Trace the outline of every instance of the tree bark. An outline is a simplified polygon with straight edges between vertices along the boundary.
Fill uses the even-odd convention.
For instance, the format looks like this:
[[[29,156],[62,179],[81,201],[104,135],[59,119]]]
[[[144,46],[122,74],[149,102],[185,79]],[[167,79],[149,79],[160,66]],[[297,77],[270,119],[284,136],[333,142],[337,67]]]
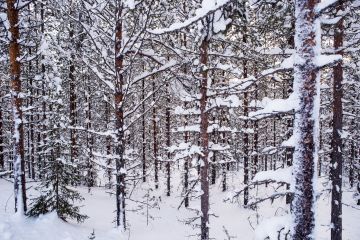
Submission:
[[[142,83],[142,113],[143,111],[142,118],[142,174],[143,182],[146,182],[146,135],[145,116],[145,105],[144,101],[145,97],[145,80],[143,80]]]
[[[209,184],[208,174],[209,164],[208,160],[209,152],[209,147],[208,124],[208,119],[207,102],[208,98],[207,94],[208,84],[208,72],[207,68],[208,60],[208,53],[209,41],[206,35],[202,42],[200,48],[200,62],[203,68],[201,73],[200,92],[200,138],[202,151],[202,155],[200,159],[200,178],[202,194],[201,197],[201,240],[209,240]]]
[[[91,187],[95,187],[95,181],[94,170],[95,172],[93,161],[93,147],[94,141],[93,137],[90,132],[92,125],[91,103],[90,91],[91,91],[90,87],[90,83],[87,83],[88,86],[85,94],[86,104],[86,131],[87,129],[86,138],[86,150],[88,154],[87,157],[87,182],[88,192],[90,192]]]
[[[76,108],[77,108],[76,104],[77,98],[76,94],[75,63],[75,56],[74,49],[70,49],[71,55],[69,61],[70,59],[69,66],[69,87],[70,117],[69,115],[70,121],[70,128],[71,126],[70,133],[70,154],[71,162],[73,163],[77,157],[76,135],[76,131],[74,128],[76,124]],[[71,21],[70,23],[69,30],[69,34],[70,48],[71,48],[75,45],[74,34],[74,26]],[[73,15],[73,6],[74,8],[72,1],[70,1],[70,15]]]
[[[299,102],[299,108],[296,112],[295,117],[294,134],[296,134],[296,140],[293,165],[294,187],[294,196],[292,209],[293,223],[292,235],[294,240],[308,240],[313,239],[314,229],[315,224],[314,213],[315,192],[316,164],[318,156],[318,148],[317,144],[318,140],[319,116],[320,99],[319,76],[319,72],[315,62],[317,53],[317,34],[316,29],[320,27],[316,19],[315,7],[317,0],[296,0],[295,3],[295,42],[294,81],[294,91],[298,94]]]
[[[244,193],[244,205],[248,205],[249,195],[249,190],[247,185],[249,182],[249,141],[248,126],[248,122],[247,118],[249,113],[249,108],[248,110],[249,104],[248,93],[244,91],[243,102],[243,112],[245,120],[244,121],[244,125],[243,130],[244,128],[243,143],[243,151],[244,157],[243,161],[244,169],[244,186],[245,184]],[[243,60],[243,78],[247,78],[248,77],[248,73],[247,60]],[[245,45],[247,42],[247,30],[246,25],[243,30],[243,36],[242,41]],[[245,5],[244,8],[244,15],[246,11]]]
[[[244,125],[243,129],[244,129],[243,141],[244,147],[243,145],[244,163],[244,186],[245,184],[244,193],[244,205],[248,205],[249,195],[249,190],[247,184],[248,186],[249,180],[249,143],[248,124],[248,120],[244,119]],[[246,119],[248,116],[249,111],[248,106],[248,93],[244,92],[243,106],[244,116]],[[246,78],[247,74],[247,70],[245,62],[244,64],[244,78]]]
[[[107,168],[106,173],[107,171],[108,184],[108,188],[111,189],[112,187],[112,157],[111,144],[112,140],[111,136],[106,136],[106,151],[107,161],[106,159]],[[108,102],[105,102],[105,110],[106,126],[108,130],[110,127],[110,120],[111,116],[110,105]]]
[[[116,129],[116,197],[116,202],[117,210],[116,223],[118,227],[120,224],[125,231],[126,229],[125,202],[126,188],[125,182],[126,174],[124,154],[125,149],[124,128],[124,107],[123,103],[124,97],[123,88],[124,84],[123,67],[123,63],[124,57],[121,51],[122,49],[122,42],[123,32],[122,19],[123,5],[121,1],[116,5],[115,15],[116,19],[115,36],[115,68],[116,72],[115,85],[115,107]]]
[[[155,182],[155,189],[158,189],[159,185],[158,184],[159,181],[158,176],[159,164],[158,159],[158,148],[157,137],[158,139],[157,132],[157,125],[156,112],[156,108],[154,105],[153,110],[153,120],[152,118],[153,124],[153,142],[154,160],[154,170],[155,174],[154,178]],[[155,103],[156,99],[155,92],[153,94],[153,99]],[[155,86],[155,82],[153,82],[153,91],[155,91]]]
[[[184,161],[184,193],[185,191],[184,206],[189,208],[188,186],[189,188],[189,159],[187,156]],[[189,134],[186,130],[184,133],[184,142],[187,143],[189,139]],[[188,124],[188,120],[186,115],[185,118],[185,124],[184,122],[185,129]],[[187,104],[185,101],[184,108],[186,109]]]
[[[258,143],[259,139],[258,134],[259,126],[258,120],[254,120],[253,123],[254,132],[253,147],[253,152],[255,152],[255,155],[253,156],[252,167],[252,178],[255,176],[258,171],[258,155],[259,157],[258,150]],[[255,89],[255,101],[259,100],[258,99],[258,87],[256,84]],[[255,110],[257,110],[256,107]]]
[[[10,66],[10,86],[12,103],[13,113],[13,122],[14,126],[13,130],[14,146],[14,188],[15,208],[15,212],[19,212],[25,214],[27,209],[26,202],[25,170],[24,147],[24,139],[23,118],[22,107],[21,84],[21,65],[19,61],[20,55],[20,46],[19,42],[20,38],[19,27],[19,10],[16,8],[17,0],[7,0],[7,15],[10,27],[11,38],[9,46]]]
[[[2,108],[0,108],[0,169],[4,169],[5,167],[4,155],[3,138],[3,123]],[[2,107],[3,105],[2,100],[0,100],[0,103]],[[1,88],[1,83],[0,86]],[[1,95],[0,98],[2,97]]]
[[[332,225],[331,232],[331,240],[342,240],[342,164],[343,157],[342,154],[342,139],[341,137],[343,121],[343,109],[342,105],[343,89],[342,83],[343,79],[343,71],[342,62],[338,62],[333,68],[334,79],[333,80],[333,120],[332,122],[333,126],[332,149],[331,155],[330,176],[332,184],[331,211],[331,221]],[[344,25],[344,21],[342,17],[335,26],[334,39],[334,46],[335,50],[341,49],[343,45]],[[343,5],[343,0],[339,0],[339,3],[336,8],[337,12],[341,12],[344,10]],[[337,54],[343,54],[341,52]]]
[[[171,102],[170,97],[169,84],[166,85],[168,91],[167,102],[168,105],[166,109],[166,136],[167,148],[169,149],[171,145],[171,134],[170,129],[171,125],[170,106]],[[170,196],[171,192],[171,167],[170,163],[171,159],[171,154],[169,150],[167,153],[166,174],[167,172],[167,196]]]

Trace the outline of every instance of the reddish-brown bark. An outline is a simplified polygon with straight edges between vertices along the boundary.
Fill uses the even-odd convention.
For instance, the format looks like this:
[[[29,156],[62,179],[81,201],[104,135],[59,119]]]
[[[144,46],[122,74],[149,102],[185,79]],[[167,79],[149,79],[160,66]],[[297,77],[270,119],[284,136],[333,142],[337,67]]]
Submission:
[[[200,92],[200,143],[202,150],[202,155],[200,159],[200,178],[202,194],[201,197],[201,240],[209,240],[209,226],[208,228],[209,220],[209,185],[208,174],[209,164],[208,160],[209,152],[209,145],[208,124],[208,117],[207,104],[208,98],[207,94],[208,86],[208,71],[206,67],[208,63],[208,54],[209,40],[205,38],[201,43],[200,50],[200,62],[204,68],[201,73]]]
[[[10,86],[12,98],[12,103],[14,122],[14,169],[15,211],[23,211],[25,214],[27,209],[26,202],[25,170],[24,147],[24,141],[23,118],[22,107],[21,84],[21,65],[19,61],[20,53],[20,45],[18,42],[20,38],[19,27],[19,12],[16,8],[17,0],[7,0],[7,15],[10,27],[9,32],[10,30],[11,35],[9,47],[10,65]],[[20,202],[23,206],[19,205]],[[20,201],[19,197],[22,198]],[[21,210],[17,208],[22,208]]]
[[[343,89],[342,83],[343,79],[343,71],[342,62],[338,62],[333,68],[333,116],[332,127],[333,131],[332,142],[331,163],[330,170],[330,178],[332,182],[331,214],[331,222],[333,227],[331,229],[331,240],[342,240],[342,167],[343,163],[342,148],[342,139],[341,137],[343,121],[343,109],[342,105]],[[343,47],[344,29],[344,21],[342,17],[335,26],[334,41],[334,48],[339,49]],[[339,3],[337,7],[337,12],[343,12],[343,0],[339,0]]]

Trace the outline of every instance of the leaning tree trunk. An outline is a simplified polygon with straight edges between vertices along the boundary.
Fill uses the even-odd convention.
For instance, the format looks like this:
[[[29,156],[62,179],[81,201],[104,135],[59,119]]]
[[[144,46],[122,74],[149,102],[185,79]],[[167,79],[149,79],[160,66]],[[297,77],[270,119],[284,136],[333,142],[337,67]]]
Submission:
[[[14,126],[13,130],[14,146],[14,188],[15,208],[15,212],[26,213],[27,208],[26,205],[25,170],[24,149],[24,138],[22,105],[21,86],[21,66],[19,61],[20,55],[20,46],[19,42],[20,38],[19,29],[19,10],[16,8],[17,2],[16,0],[7,0],[7,16],[8,18],[11,36],[9,47],[10,67],[10,88],[12,101],[13,115],[13,122]]]
[[[125,204],[125,192],[126,188],[125,183],[126,174],[124,154],[125,149],[124,146],[125,142],[124,135],[124,116],[123,103],[124,97],[123,88],[124,84],[123,67],[123,55],[121,51],[122,45],[122,38],[123,34],[122,30],[122,16],[123,6],[120,2],[116,7],[116,11],[115,46],[115,68],[116,72],[115,85],[115,108],[116,130],[116,171],[116,207],[117,205],[116,214],[116,222],[117,226],[123,225],[121,226],[126,231]]]
[[[201,161],[200,168],[200,178],[202,194],[201,195],[201,240],[209,240],[209,185],[208,175],[209,163],[208,161],[209,151],[208,120],[208,112],[206,108],[208,98],[207,94],[208,86],[208,72],[206,68],[208,61],[208,53],[209,41],[206,35],[202,42],[200,48],[200,62],[204,68],[201,73],[200,92],[201,97],[200,98],[200,139],[202,151]]]
[[[292,238],[295,240],[307,240],[313,239],[315,221],[314,216],[316,166],[316,162],[318,157],[318,148],[317,144],[318,140],[319,116],[320,95],[319,80],[319,73],[318,68],[315,63],[316,56],[317,34],[316,30],[317,24],[315,9],[316,0],[297,0],[295,3],[295,15],[296,19],[295,26],[295,49],[296,49],[294,61],[294,91],[298,95],[299,103],[299,107],[296,112],[295,117],[294,133],[296,137],[293,166],[294,186],[294,196],[292,209],[293,221]]]
[[[332,225],[331,232],[331,240],[342,240],[342,164],[343,159],[342,154],[342,141],[341,136],[343,121],[342,119],[343,115],[342,99],[343,93],[342,89],[343,73],[342,62],[338,62],[333,68],[334,77],[333,82],[333,122],[332,120],[333,127],[332,150],[331,154],[330,177],[332,184],[331,213],[331,221]],[[341,18],[335,26],[334,41],[334,46],[335,50],[341,49],[343,45],[343,33],[344,29],[343,18]],[[337,8],[337,12],[341,12],[344,10],[343,5],[343,0],[340,0]]]

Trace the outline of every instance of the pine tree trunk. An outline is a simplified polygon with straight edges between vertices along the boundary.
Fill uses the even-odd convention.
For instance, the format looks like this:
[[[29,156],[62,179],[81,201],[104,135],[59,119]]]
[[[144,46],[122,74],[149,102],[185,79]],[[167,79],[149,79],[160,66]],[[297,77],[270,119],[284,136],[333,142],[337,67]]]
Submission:
[[[245,120],[244,119],[244,123],[243,130],[244,128],[243,143],[243,151],[244,157],[243,161],[244,169],[244,186],[245,184],[244,193],[244,205],[248,205],[249,195],[249,190],[247,184],[248,186],[249,180],[249,141],[248,126],[248,122],[247,118],[249,113],[248,105],[249,105],[248,93],[244,91],[243,102],[243,112]],[[243,78],[247,78],[248,74],[247,60],[243,60]],[[245,45],[247,42],[247,30],[245,26],[244,28],[243,38],[242,40]]]
[[[30,128],[29,132],[30,144],[30,156],[31,168],[30,175],[32,179],[35,179],[35,156],[34,131],[34,117],[33,112],[31,112],[30,119]],[[32,78],[30,82],[31,90],[30,105],[32,108],[33,104],[34,104],[32,94],[33,96],[33,83]]]
[[[189,208],[188,186],[189,188],[189,159],[187,156],[184,161],[184,191],[186,195],[185,194],[184,202],[184,206]],[[186,143],[188,142],[189,134],[186,130],[184,133],[184,142]],[[185,124],[184,122],[185,129],[188,124],[188,120],[186,115],[185,118]],[[185,108],[185,110],[187,105],[185,101],[184,108]]]
[[[156,108],[154,105],[153,110],[153,120],[152,118],[153,124],[153,142],[154,160],[154,167],[155,177],[155,189],[158,189],[159,185],[158,184],[159,180],[158,175],[159,168],[158,155],[157,130],[157,125],[156,112]],[[153,100],[155,104],[155,100],[156,102],[155,92],[153,94]],[[153,82],[153,91],[155,91],[155,86],[155,82]]]
[[[144,103],[145,95],[145,80],[143,80],[142,83],[142,122],[142,174],[143,182],[146,182],[146,134],[145,117],[145,101]]]
[[[106,151],[107,161],[106,159],[107,168],[106,173],[107,171],[108,184],[108,188],[111,189],[112,187],[112,160],[111,143],[111,139],[113,139],[109,136],[106,136]],[[108,102],[105,102],[105,110],[106,126],[108,130],[110,127],[110,120],[111,116],[110,105]]]
[[[209,240],[209,226],[208,228],[209,220],[209,183],[208,176],[209,162],[208,164],[209,148],[208,123],[208,119],[207,102],[208,98],[207,94],[208,86],[208,73],[207,69],[203,69],[201,73],[200,92],[200,138],[202,151],[202,155],[200,159],[200,178],[202,194],[201,197],[201,240]],[[201,42],[200,51],[200,62],[204,68],[208,65],[208,54],[209,42],[206,38]]]
[[[171,99],[170,101],[170,96],[169,85],[167,84],[166,86],[168,91],[167,102],[168,105],[166,109],[166,136],[167,148],[169,149],[171,145],[171,135],[170,130],[171,124],[170,107]],[[166,174],[167,172],[167,196],[170,196],[171,192],[171,170],[170,166],[171,154],[169,150],[167,153]]]
[[[88,152],[87,159],[87,182],[88,192],[90,192],[91,187],[94,187],[95,183],[95,179],[93,165],[93,138],[90,132],[92,125],[91,103],[90,92],[91,91],[89,83],[88,82],[88,86],[86,94],[86,105],[87,103],[86,110],[86,131],[87,129],[86,138],[86,151]]]
[[[116,167],[116,201],[117,211],[116,222],[117,226],[122,226],[124,230],[126,229],[125,206],[125,191],[126,187],[125,182],[126,174],[124,154],[125,149],[124,128],[124,116],[123,103],[124,95],[123,91],[124,81],[124,77],[122,72],[123,68],[123,63],[124,57],[121,52],[122,45],[122,38],[123,34],[122,29],[122,17],[123,5],[120,0],[116,7],[115,14],[116,18],[115,39],[115,68],[116,72],[115,87],[115,107],[116,129]]]
[[[252,167],[252,178],[255,176],[258,171],[258,155],[259,157],[258,150],[258,129],[259,131],[258,124],[258,120],[254,120],[253,123],[254,132],[253,147],[253,152],[255,152],[255,155],[253,156]],[[259,100],[258,99],[258,87],[256,84],[255,89],[255,101]]]
[[[317,34],[316,32],[317,26],[315,10],[316,0],[296,0],[295,5],[295,15],[296,19],[295,26],[295,47],[296,51],[294,65],[294,92],[298,94],[300,106],[295,115],[294,135],[296,133],[296,140],[293,165],[294,187],[294,196],[292,209],[293,223],[292,236],[294,240],[308,240],[313,239],[315,221],[314,217],[315,187],[315,182],[316,174],[315,169],[318,156],[318,136],[317,132],[319,127],[319,112],[320,102],[319,73],[318,68],[315,63],[316,56]]]
[[[24,147],[24,139],[23,118],[22,107],[21,84],[21,65],[18,59],[20,56],[20,44],[18,43],[20,39],[19,28],[19,12],[16,8],[17,0],[7,0],[7,16],[8,18],[11,36],[9,48],[10,64],[10,88],[12,101],[13,115],[13,121],[14,127],[13,131],[14,145],[14,188],[15,208],[15,212],[19,212],[25,214],[27,209],[26,202],[25,170]]]
[[[248,205],[249,195],[249,190],[247,184],[248,186],[249,180],[249,143],[248,124],[248,120],[245,119],[243,129],[244,129],[243,142],[243,151],[244,157],[243,161],[244,167],[244,186],[245,184],[244,191],[244,205]],[[244,117],[247,118],[249,113],[248,106],[248,94],[246,91],[244,94],[243,105]],[[246,70],[246,66],[244,69],[244,78],[246,78],[245,73],[247,69]]]
[[[354,140],[352,140],[350,149],[351,153],[350,159],[349,174],[349,184],[351,188],[354,186],[354,164],[356,160],[355,155],[355,145]],[[355,122],[353,120],[352,122],[352,126],[355,126]]]
[[[343,121],[343,109],[342,105],[343,89],[342,83],[343,79],[343,71],[342,62],[338,62],[333,68],[334,77],[333,82],[333,120],[332,122],[333,126],[332,149],[330,171],[330,178],[332,182],[331,214],[331,221],[332,225],[331,232],[331,240],[342,240],[342,167],[343,163],[342,148],[342,141],[341,137]],[[341,18],[335,26],[334,41],[334,47],[336,50],[342,48],[343,44],[343,39],[344,29],[343,18]],[[339,4],[337,7],[337,12],[341,12],[344,10],[343,5],[343,0],[339,0]]]
[[[70,128],[71,126],[70,133],[70,154],[71,162],[73,163],[77,157],[76,135],[76,131],[74,128],[76,124],[76,104],[77,98],[76,94],[75,65],[75,58],[74,49],[70,49],[71,53],[69,67],[69,87],[70,117],[69,115],[70,121]],[[73,47],[75,43],[74,38],[74,28],[73,24],[70,23],[69,35],[71,46],[69,47]],[[73,8],[72,3],[69,4],[71,4],[70,8]],[[72,9],[71,11],[70,15],[71,13],[72,15]]]
[[[3,136],[3,123],[2,108],[0,108],[0,169],[4,169],[5,167],[4,157]],[[3,106],[2,99],[0,101],[1,106]],[[3,97],[1,96],[0,96],[1,99]],[[1,83],[0,86],[1,88]]]
[[[39,129],[38,138],[38,151],[41,152],[45,152],[46,144],[47,143],[46,139],[47,137],[46,132],[47,128],[46,124],[47,118],[47,111],[46,113],[47,107],[46,101],[47,100],[43,99],[42,106],[42,118],[41,129]],[[46,96],[45,81],[45,76],[46,70],[44,62],[45,57],[42,54],[41,58],[41,62],[42,84],[42,96]],[[45,31],[45,6],[43,2],[41,2],[40,5],[40,12],[41,24],[40,29],[42,34],[44,35]],[[43,175],[43,171],[42,171],[44,164],[45,160],[42,156],[42,154],[39,154],[38,163],[37,162],[38,167],[40,170],[39,175],[39,179],[42,179]]]
[[[28,143],[29,163],[29,170],[28,168],[30,178],[35,179],[35,159],[34,138],[34,115],[33,110],[30,110],[30,120],[28,132],[28,139],[29,145]],[[33,79],[30,75],[28,86],[30,89],[29,103],[30,107],[33,107],[33,94],[34,94],[33,90],[34,88],[33,83]],[[32,61],[29,61],[28,70],[30,74],[32,71]],[[29,55],[31,55],[32,54],[31,47],[29,47]],[[30,9],[30,4],[28,7],[29,11]],[[31,22],[31,19],[29,19],[29,22]]]

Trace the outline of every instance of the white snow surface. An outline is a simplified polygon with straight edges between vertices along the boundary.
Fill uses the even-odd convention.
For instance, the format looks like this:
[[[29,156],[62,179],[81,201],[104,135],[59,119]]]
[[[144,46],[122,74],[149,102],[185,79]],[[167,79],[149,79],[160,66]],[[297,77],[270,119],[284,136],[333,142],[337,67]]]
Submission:
[[[13,214],[13,184],[0,178],[0,240],[87,240],[94,229],[96,240],[192,240],[199,239],[195,235],[199,233],[199,229],[186,225],[182,221],[187,220],[191,217],[197,216],[193,212],[183,208],[177,209],[181,201],[179,194],[181,190],[181,177],[173,174],[172,183],[172,196],[167,198],[165,186],[160,186],[159,190],[151,191],[158,200],[158,207],[149,209],[150,217],[148,226],[146,219],[146,209],[137,213],[130,211],[126,212],[130,230],[126,232],[121,232],[114,227],[115,207],[115,198],[107,193],[108,190],[102,187],[95,187],[89,194],[86,187],[77,188],[85,198],[81,212],[86,214],[90,217],[81,225],[71,221],[67,223],[57,218],[55,213],[48,214],[37,219],[25,218]],[[260,204],[256,211],[242,208],[242,195],[239,202],[223,202],[235,190],[234,186],[238,188],[244,187],[241,183],[242,175],[237,173],[228,174],[229,191],[221,192],[221,180],[210,186],[210,194],[211,212],[219,217],[210,217],[210,236],[217,240],[227,239],[224,228],[236,239],[247,240],[263,240],[265,235],[272,239],[277,230],[287,224],[288,207],[285,203],[285,199],[277,199],[274,203],[266,202]],[[316,240],[330,240],[330,196],[325,194],[319,198],[317,223]],[[360,239],[360,230],[357,225],[360,217],[360,211],[344,205],[343,210],[343,240],[355,240]],[[250,189],[250,197],[259,192],[258,198],[274,194],[275,183],[267,186],[260,186],[255,189]],[[132,197],[138,200],[147,201],[144,196],[147,192],[147,188],[153,184],[150,178],[149,183],[143,184],[137,188]],[[350,191],[344,189],[344,203],[357,207]],[[28,183],[29,191],[29,197],[34,197],[34,183]],[[191,200],[190,207],[194,209],[199,209],[199,200]],[[137,209],[137,205],[127,200],[127,206],[129,210]],[[160,174],[160,182],[165,182],[165,174]],[[323,189],[323,182],[319,181],[318,187]],[[278,191],[287,191],[284,185]]]
[[[292,175],[291,177],[292,168],[290,167],[286,168],[282,168],[275,170],[271,170],[258,172],[255,176],[252,181],[254,182],[270,180],[278,182],[289,183],[291,182]]]

